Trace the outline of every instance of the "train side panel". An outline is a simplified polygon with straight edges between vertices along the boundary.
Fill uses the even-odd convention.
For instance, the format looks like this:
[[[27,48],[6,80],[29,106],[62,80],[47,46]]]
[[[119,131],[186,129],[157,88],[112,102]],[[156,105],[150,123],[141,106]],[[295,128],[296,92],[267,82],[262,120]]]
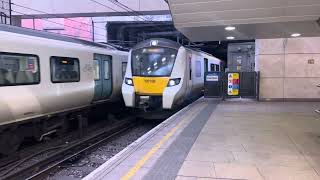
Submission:
[[[164,92],[163,93],[163,108],[166,109],[171,109],[174,104],[179,104],[185,100],[189,78],[188,73],[189,75],[187,60],[187,52],[185,48],[181,47],[178,51],[177,57],[172,71],[170,79],[175,79],[180,78],[180,84],[179,84],[175,86],[165,88]]]
[[[128,53],[123,52],[119,53],[113,52],[112,55],[112,79],[113,77],[112,86],[112,95],[110,96],[110,100],[113,101],[115,101],[122,100],[122,96],[121,91],[123,80],[125,76],[126,71],[128,62]]]
[[[128,107],[135,107],[135,91],[134,86],[127,85],[125,82],[125,80],[123,80],[122,87],[122,95],[125,102],[125,105]],[[131,53],[132,51],[129,52],[129,53],[127,65],[125,76],[125,78],[131,78],[132,80],[131,60]]]
[[[41,76],[40,84],[31,85],[5,86],[0,88],[0,111],[2,114],[0,121],[1,124],[6,124],[15,121],[21,121],[23,120],[75,109],[87,106],[92,102],[94,90],[93,56],[94,52],[108,54],[107,52],[77,44],[35,37],[5,32],[1,32],[0,52],[28,54],[33,54],[38,56],[40,60],[40,70]],[[52,83],[51,78],[50,57],[53,56],[79,58],[80,82],[60,83]],[[120,90],[122,80],[122,76],[118,77],[118,74],[114,74],[114,82],[119,83],[112,86],[115,88],[113,97],[120,95],[118,91]],[[119,67],[121,63],[117,63],[118,56],[115,56],[114,65]],[[126,57],[122,57],[125,62]],[[9,36],[11,38],[4,38]]]

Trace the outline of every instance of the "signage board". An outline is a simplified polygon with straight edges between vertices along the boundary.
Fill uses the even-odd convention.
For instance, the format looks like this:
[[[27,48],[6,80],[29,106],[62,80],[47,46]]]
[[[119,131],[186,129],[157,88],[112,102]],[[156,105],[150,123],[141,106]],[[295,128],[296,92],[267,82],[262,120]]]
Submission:
[[[219,81],[219,76],[214,74],[208,74],[206,77],[206,81],[211,81],[215,82]]]
[[[228,85],[227,92],[229,96],[237,96],[239,95],[240,83],[240,77],[239,73],[228,73]]]

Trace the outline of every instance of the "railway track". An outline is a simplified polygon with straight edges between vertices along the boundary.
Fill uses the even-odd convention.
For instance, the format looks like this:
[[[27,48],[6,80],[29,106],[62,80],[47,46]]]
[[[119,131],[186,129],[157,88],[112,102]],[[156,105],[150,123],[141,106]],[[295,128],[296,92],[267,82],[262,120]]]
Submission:
[[[80,139],[79,140],[65,145],[54,147],[48,150],[55,151],[49,155],[38,162],[34,163],[29,166],[18,169],[19,165],[23,163],[32,157],[32,155],[29,157],[23,159],[14,164],[10,164],[11,167],[8,168],[0,174],[0,179],[16,180],[17,179],[44,179],[54,172],[59,169],[59,166],[66,162],[79,156],[83,153],[91,150],[97,147],[101,144],[109,141],[121,134],[134,127],[137,123],[134,121],[135,117],[131,117],[120,121],[111,127],[102,128],[102,129],[92,134]],[[33,155],[39,155],[42,152],[39,152]]]

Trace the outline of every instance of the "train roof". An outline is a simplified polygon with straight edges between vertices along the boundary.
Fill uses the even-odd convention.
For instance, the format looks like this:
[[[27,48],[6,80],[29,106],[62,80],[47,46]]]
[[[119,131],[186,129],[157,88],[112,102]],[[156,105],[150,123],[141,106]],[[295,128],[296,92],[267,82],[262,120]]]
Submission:
[[[179,49],[182,45],[174,41],[162,38],[151,38],[153,39],[149,39],[141,42],[135,45],[132,49],[133,50],[140,49],[146,47],[158,46],[171,48],[175,49]],[[152,44],[153,42],[155,43],[154,45]]]
[[[0,31],[2,31],[14,33],[19,34],[32,36],[37,37],[45,38],[55,40],[63,41],[68,42],[85,45],[88,46],[103,48],[106,48],[112,50],[116,50],[118,49],[110,45],[98,43],[93,42],[75,38],[64,36],[58,34],[47,32],[36,30],[20,27],[3,24],[0,24]]]
[[[136,45],[131,49],[133,50],[140,49],[146,47],[158,46],[171,48],[176,49],[178,49],[183,46],[184,47],[189,50],[194,51],[196,52],[205,54],[209,56],[214,56],[206,52],[196,49],[185,46],[182,45],[174,41],[168,39],[160,38],[153,38],[141,42]],[[152,41],[153,43],[154,41],[158,42],[156,44],[158,45],[152,45]]]

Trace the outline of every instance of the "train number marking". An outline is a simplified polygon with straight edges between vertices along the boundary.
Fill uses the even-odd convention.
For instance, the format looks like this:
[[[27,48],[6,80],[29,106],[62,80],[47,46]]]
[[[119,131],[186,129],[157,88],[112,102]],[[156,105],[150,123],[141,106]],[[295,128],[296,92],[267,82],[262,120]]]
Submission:
[[[147,79],[143,81],[146,82],[144,83],[151,84],[152,82],[152,84],[156,83],[156,80],[153,80]]]
[[[93,68],[90,64],[86,64],[83,68],[83,70],[82,68],[83,72],[93,72]]]

